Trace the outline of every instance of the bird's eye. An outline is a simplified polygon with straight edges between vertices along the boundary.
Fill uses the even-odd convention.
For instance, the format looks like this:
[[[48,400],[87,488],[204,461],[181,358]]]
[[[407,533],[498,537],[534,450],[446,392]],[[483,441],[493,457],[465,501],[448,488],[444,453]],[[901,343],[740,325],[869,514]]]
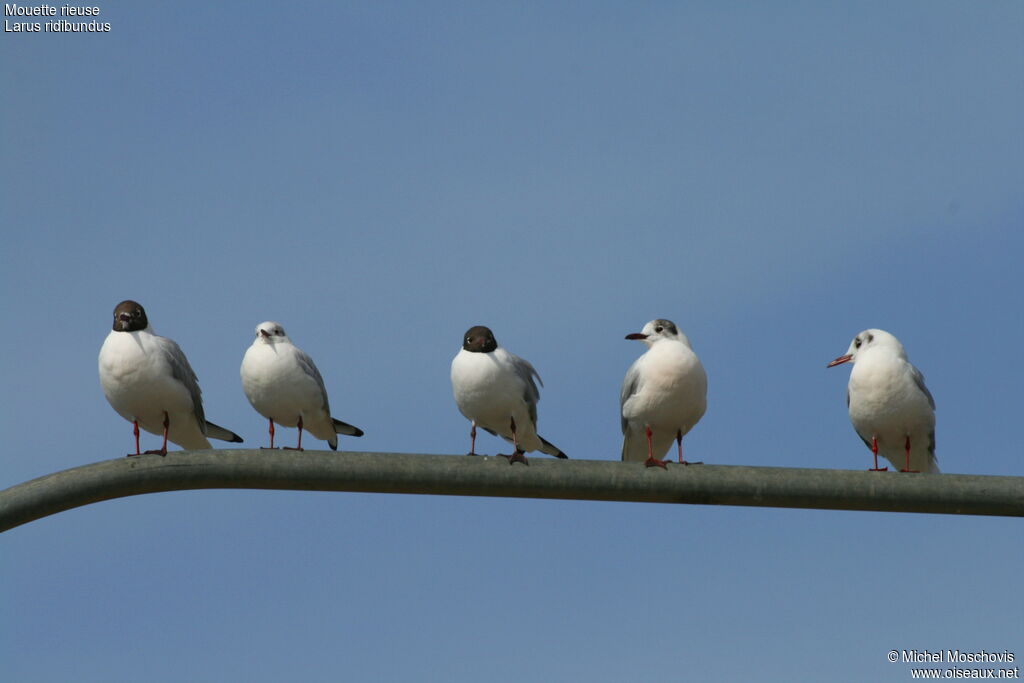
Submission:
[[[859,339],[861,338],[856,338],[854,344],[855,348],[860,348],[863,342]]]
[[[661,326],[657,326],[656,328],[655,326],[655,331],[659,333],[663,331],[664,328]]]

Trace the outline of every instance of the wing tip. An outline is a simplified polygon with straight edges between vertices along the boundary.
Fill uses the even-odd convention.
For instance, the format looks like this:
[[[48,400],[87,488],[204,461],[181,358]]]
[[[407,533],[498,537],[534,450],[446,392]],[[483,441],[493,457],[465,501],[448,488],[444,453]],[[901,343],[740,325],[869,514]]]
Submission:
[[[230,430],[206,420],[206,432],[208,437],[231,443],[243,443],[244,441],[242,437]]]
[[[363,436],[365,432],[359,428],[331,417],[336,433],[348,436],[359,437]]]
[[[542,437],[537,436],[545,447],[542,451],[559,459],[568,459],[569,457],[560,449]]]

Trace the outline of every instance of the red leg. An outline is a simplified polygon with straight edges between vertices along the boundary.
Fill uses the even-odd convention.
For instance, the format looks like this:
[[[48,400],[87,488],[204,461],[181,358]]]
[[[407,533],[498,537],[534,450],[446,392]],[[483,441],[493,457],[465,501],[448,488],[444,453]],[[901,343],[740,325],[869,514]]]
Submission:
[[[667,466],[665,462],[654,458],[652,448],[652,432],[649,425],[645,425],[645,433],[647,441],[648,453],[648,457],[644,463],[645,467],[657,466],[667,470]]]
[[[269,425],[268,429],[270,442],[269,449],[274,449],[275,431],[274,420],[271,416],[268,420]],[[266,449],[269,447],[261,447],[261,449]]]
[[[518,445],[515,421],[513,416],[510,419],[510,425],[514,447],[514,452],[510,455],[502,455],[502,457],[507,457],[510,464],[517,462],[521,462],[527,465],[529,464],[525,455]]]
[[[919,471],[910,469],[910,455],[911,447],[910,438],[908,434],[905,442],[905,446],[906,460],[905,469],[901,469],[900,472],[911,473],[919,473]]]
[[[166,455],[167,449],[167,444],[169,428],[169,416],[167,412],[163,413],[165,414],[163,425],[163,441],[161,449],[161,455]]]
[[[302,451],[301,443],[303,427],[303,421],[301,415],[300,415],[297,422],[298,432],[298,438],[297,447],[294,448],[284,447],[287,450],[293,450]]]
[[[144,453],[148,454],[157,454],[162,456],[166,456],[167,450],[167,440],[169,428],[169,417],[167,411],[164,412],[163,431],[163,441],[162,448],[158,450],[149,450]]]
[[[874,435],[872,438],[872,446],[871,446],[874,458],[874,467],[869,469],[869,471],[887,471],[889,467],[879,468],[877,460],[878,452],[877,440]]]
[[[703,461],[690,462],[683,460],[682,455],[682,446],[681,448],[682,433],[679,429],[676,436],[678,451],[678,455],[679,463],[684,465],[699,464],[703,464]]]
[[[140,432],[137,419],[133,421],[133,431],[136,449],[134,454],[130,453],[126,455],[129,457],[136,456],[140,455],[140,445],[139,440]]]

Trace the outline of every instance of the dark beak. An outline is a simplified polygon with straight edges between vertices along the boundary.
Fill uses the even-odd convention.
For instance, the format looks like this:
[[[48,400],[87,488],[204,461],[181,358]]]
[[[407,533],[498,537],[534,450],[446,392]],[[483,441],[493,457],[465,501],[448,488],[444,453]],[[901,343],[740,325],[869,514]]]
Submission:
[[[632,333],[625,336],[625,340],[644,340],[649,336],[642,333]]]
[[[830,368],[847,362],[851,360],[853,355],[848,354],[847,355],[841,356],[828,363],[827,367]]]

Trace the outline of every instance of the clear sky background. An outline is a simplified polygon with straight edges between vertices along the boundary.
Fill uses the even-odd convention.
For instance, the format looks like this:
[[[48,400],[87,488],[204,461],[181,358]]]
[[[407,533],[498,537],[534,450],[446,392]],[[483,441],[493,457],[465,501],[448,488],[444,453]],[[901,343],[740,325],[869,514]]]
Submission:
[[[128,452],[132,427],[109,408],[97,383],[96,356],[120,299],[142,301],[156,332],[179,341],[200,377],[208,418],[242,434],[248,447],[266,445],[266,424],[244,400],[237,369],[259,321],[276,320],[318,361],[337,417],[367,431],[361,440],[342,437],[342,449],[459,454],[468,450],[468,425],[450,398],[449,365],[468,326],[486,323],[504,346],[534,363],[544,379],[539,431],[574,458],[619,459],[619,383],[643,345],[622,339],[654,317],[672,318],[689,337],[709,374],[709,412],[685,440],[689,457],[717,464],[866,469],[871,457],[848,423],[844,398],[849,368],[825,369],[863,328],[880,327],[899,337],[936,398],[938,462],[945,472],[1024,475],[1020,435],[1024,273],[1024,4],[1017,2],[785,3],[395,3],[99,2],[106,34],[4,34],[0,40],[4,354],[0,487]],[[1019,520],[949,516],[303,492],[201,491],[141,496],[87,506],[0,535],[0,679],[11,681],[435,680],[442,681],[910,680],[909,665],[886,662],[889,649],[1024,650],[1023,535]],[[477,443],[484,453],[506,450],[487,434]]]

